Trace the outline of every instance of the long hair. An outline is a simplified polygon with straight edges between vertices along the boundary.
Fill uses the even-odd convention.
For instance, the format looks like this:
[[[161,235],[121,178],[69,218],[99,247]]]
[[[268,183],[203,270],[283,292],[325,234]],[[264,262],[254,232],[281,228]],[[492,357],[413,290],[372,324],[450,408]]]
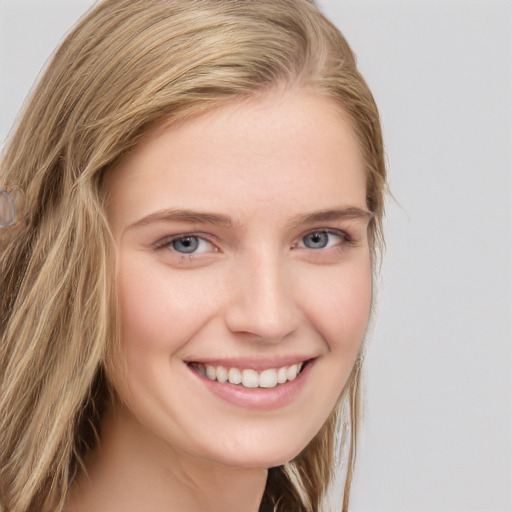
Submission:
[[[103,0],[82,20],[59,48],[36,87],[4,151],[0,163],[0,187],[22,191],[23,204],[19,225],[0,231],[0,379],[0,503],[4,512],[60,512],[74,476],[81,468],[84,455],[96,446],[102,413],[111,396],[104,371],[118,339],[113,242],[106,214],[103,179],[107,170],[135,147],[158,121],[178,122],[230,102],[284,85],[302,87],[335,99],[349,116],[358,139],[367,170],[367,204],[374,215],[368,227],[374,265],[382,237],[381,225],[386,174],[379,116],[372,94],[358,71],[352,50],[337,29],[310,0]],[[340,405],[308,446],[293,460],[283,466],[270,469],[261,510],[318,512],[335,470],[336,432],[346,432],[348,448],[343,510],[348,510],[349,493],[355,459],[362,359],[360,355],[340,398]]]

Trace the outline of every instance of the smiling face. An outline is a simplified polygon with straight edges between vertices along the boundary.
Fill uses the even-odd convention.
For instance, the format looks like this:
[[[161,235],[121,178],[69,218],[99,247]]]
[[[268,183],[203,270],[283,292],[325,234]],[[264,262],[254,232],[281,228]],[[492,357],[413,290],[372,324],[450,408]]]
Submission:
[[[122,359],[109,374],[121,399],[124,421],[129,421],[157,445],[186,457],[199,458],[229,466],[268,467],[279,465],[297,455],[321,428],[335,405],[354,365],[367,327],[371,298],[371,265],[367,234],[366,170],[354,136],[339,107],[330,99],[300,91],[272,94],[230,104],[177,126],[160,127],[108,174],[107,185],[111,194],[109,213],[118,252],[118,287],[120,306]]]

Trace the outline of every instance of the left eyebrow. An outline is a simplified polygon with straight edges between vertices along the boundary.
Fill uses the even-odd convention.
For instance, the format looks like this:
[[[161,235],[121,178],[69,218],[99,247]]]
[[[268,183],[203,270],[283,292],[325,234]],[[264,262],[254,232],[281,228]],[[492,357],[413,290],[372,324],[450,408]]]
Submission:
[[[290,221],[290,226],[295,227],[310,224],[343,220],[348,219],[359,219],[369,221],[375,214],[367,210],[356,207],[348,207],[350,208],[333,209],[329,209],[311,213],[298,215]]]

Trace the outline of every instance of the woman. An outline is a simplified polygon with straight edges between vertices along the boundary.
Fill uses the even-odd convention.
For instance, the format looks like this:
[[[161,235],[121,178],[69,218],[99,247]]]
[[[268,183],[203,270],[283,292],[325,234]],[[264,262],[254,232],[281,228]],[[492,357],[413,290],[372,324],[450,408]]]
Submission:
[[[96,6],[63,43],[40,82],[2,157],[1,184],[6,191],[22,190],[18,224],[2,230],[1,395],[0,501],[5,512],[39,511],[234,510],[320,511],[335,469],[336,432],[344,431],[347,466],[343,508],[347,511],[355,454],[363,341],[371,308],[372,276],[381,235],[385,170],[379,118],[371,93],[356,68],[354,56],[340,33],[309,0],[224,1],[220,0],[107,0]]]

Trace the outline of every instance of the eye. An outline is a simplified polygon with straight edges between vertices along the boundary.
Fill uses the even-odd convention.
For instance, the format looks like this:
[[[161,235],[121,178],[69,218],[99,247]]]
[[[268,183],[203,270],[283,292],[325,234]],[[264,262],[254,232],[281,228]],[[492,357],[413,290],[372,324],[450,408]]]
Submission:
[[[186,254],[190,254],[196,252],[200,245],[200,239],[197,237],[193,237],[189,236],[181,238],[172,241],[171,246],[177,251]]]
[[[184,235],[164,240],[156,246],[157,250],[163,248],[170,249],[178,253],[185,255],[192,255],[204,253],[210,251],[212,251],[214,246],[207,240],[201,237],[193,235]]]
[[[348,237],[342,233],[340,233],[324,230],[317,231],[311,232],[302,237],[300,245],[307,248],[316,250],[329,248],[333,246],[341,243],[347,240]]]

